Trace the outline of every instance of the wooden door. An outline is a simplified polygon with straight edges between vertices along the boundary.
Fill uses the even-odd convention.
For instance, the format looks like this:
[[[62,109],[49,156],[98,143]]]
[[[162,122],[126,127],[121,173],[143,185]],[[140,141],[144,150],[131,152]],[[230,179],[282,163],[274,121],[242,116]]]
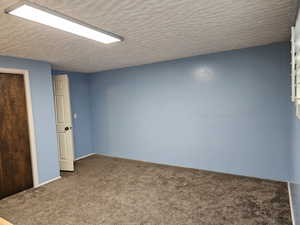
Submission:
[[[74,148],[73,141],[72,122],[72,118],[70,98],[69,85],[68,75],[58,75],[54,77],[54,100],[55,104],[56,126],[57,137],[58,139],[59,151],[60,169],[64,171],[74,171]]]
[[[6,74],[0,73],[0,199],[10,195],[24,190],[33,187],[33,179],[32,172],[30,148],[29,131],[27,117],[26,101],[24,81],[23,75],[13,74]]]

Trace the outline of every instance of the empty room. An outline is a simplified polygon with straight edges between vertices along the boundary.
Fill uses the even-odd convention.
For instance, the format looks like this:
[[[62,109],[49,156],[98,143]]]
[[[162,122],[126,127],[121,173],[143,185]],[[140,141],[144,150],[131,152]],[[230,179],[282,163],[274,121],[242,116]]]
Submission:
[[[300,17],[298,0],[86,0],[32,0],[28,1],[0,0],[0,225],[300,225]]]

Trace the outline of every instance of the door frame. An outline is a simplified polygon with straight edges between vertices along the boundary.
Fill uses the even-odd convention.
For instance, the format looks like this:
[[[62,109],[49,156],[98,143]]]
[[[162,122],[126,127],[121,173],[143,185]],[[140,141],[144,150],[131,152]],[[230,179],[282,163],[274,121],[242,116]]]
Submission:
[[[39,186],[38,169],[37,158],[36,141],[35,136],[34,121],[32,105],[31,88],[30,89],[29,71],[27,70],[8,68],[4,68],[0,67],[0,73],[13,74],[18,74],[23,75],[24,79],[25,93],[26,99],[27,117],[29,133],[30,148],[31,160],[32,167],[33,183],[33,187],[35,188]]]

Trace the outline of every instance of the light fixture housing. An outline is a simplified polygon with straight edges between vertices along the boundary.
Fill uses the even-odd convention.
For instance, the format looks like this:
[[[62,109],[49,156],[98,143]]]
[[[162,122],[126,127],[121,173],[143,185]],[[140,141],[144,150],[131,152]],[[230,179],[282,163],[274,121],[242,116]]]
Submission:
[[[22,1],[5,10],[6,13],[12,15],[19,17],[42,24],[74,34],[80,36],[100,42],[106,44],[123,41],[124,39],[120,36],[85,23],[76,19],[67,16],[57,12],[33,3],[26,1]]]

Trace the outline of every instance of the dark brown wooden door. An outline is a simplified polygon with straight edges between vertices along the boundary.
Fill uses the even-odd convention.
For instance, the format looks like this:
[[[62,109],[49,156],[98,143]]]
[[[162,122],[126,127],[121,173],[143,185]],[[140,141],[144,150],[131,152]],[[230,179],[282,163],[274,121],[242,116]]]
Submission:
[[[23,190],[33,187],[33,183],[31,161],[29,136],[29,132],[27,119],[27,115],[24,80],[23,75],[13,74],[4,74],[0,73],[0,199]]]

